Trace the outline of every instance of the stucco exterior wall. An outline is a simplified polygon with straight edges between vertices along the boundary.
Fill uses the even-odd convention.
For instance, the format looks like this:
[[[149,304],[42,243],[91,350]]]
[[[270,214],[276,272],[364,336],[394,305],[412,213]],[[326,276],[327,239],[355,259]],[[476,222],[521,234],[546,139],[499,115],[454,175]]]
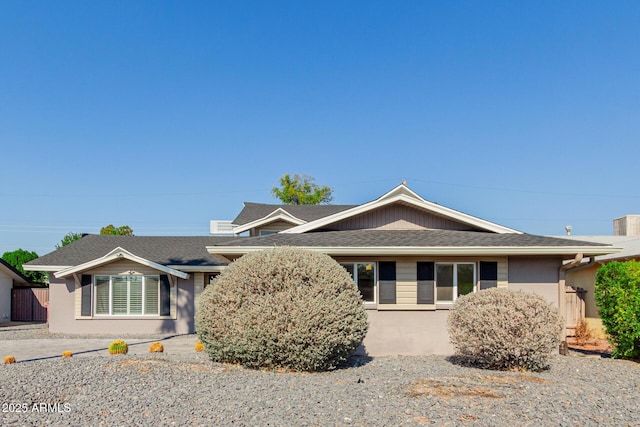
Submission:
[[[166,318],[134,316],[76,318],[76,297],[79,293],[74,280],[55,279],[52,274],[50,285],[50,294],[49,331],[56,333],[90,333],[94,334],[143,333],[173,333],[182,334],[195,332],[194,319],[194,288],[193,275],[187,280],[178,279],[175,318]]]
[[[11,317],[11,291],[13,283],[13,279],[0,273],[0,323],[10,321]]]
[[[367,310],[369,329],[363,343],[363,347],[359,351],[371,356],[398,355],[453,354],[453,347],[450,343],[446,325],[446,321],[449,310],[423,311],[385,311]]]
[[[559,272],[562,265],[562,258],[556,257],[509,257],[508,266],[509,290],[520,290],[539,294],[556,307],[559,307]]]

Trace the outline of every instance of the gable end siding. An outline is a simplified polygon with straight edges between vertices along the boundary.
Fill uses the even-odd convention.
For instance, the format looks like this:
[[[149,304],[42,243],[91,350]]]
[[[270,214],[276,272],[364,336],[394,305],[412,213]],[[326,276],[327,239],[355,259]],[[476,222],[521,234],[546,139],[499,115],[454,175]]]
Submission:
[[[394,230],[403,230],[440,229],[465,231],[474,230],[474,228],[466,224],[461,223],[417,209],[401,204],[393,204],[343,220],[325,227],[327,229],[343,231],[344,230],[371,229]]]

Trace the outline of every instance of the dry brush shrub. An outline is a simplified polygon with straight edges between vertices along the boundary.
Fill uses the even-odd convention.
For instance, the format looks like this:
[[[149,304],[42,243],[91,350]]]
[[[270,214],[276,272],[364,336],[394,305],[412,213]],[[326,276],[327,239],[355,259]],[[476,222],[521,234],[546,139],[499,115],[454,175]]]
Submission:
[[[557,349],[560,342],[560,335],[564,327],[564,322],[558,311],[539,295],[494,288],[463,296],[457,300],[448,316],[448,328],[451,341],[456,351],[456,356],[466,363],[482,368],[504,370],[512,369],[538,371],[548,368],[548,358]]]
[[[276,248],[247,254],[230,265],[202,294],[196,316],[196,331],[208,355],[214,361],[236,363],[253,368],[282,368],[301,371],[318,371],[332,369],[344,362],[362,342],[368,327],[367,318],[358,289],[347,271],[327,255],[293,248]]]
[[[69,358],[73,356],[73,355],[72,351],[68,350],[62,352],[62,358]]]
[[[4,364],[12,364],[16,363],[16,360],[14,356],[12,355],[6,355],[3,360]]]
[[[588,344],[594,341],[595,336],[593,330],[589,327],[588,322],[584,319],[582,319],[577,322],[575,329],[575,341],[577,345],[583,346]]]

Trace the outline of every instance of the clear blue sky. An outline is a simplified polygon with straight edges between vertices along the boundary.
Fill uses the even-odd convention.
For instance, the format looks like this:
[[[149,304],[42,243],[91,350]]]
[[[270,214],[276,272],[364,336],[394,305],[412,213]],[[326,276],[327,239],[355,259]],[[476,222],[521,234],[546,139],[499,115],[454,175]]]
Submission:
[[[135,1],[0,1],[0,253],[21,248],[45,255],[68,231],[97,233],[105,224],[130,225],[137,235],[207,235],[210,219],[233,219],[245,201],[276,203],[269,192],[283,173],[305,173],[334,188],[335,204],[356,204],[373,200],[407,178],[409,187],[427,199],[532,234],[562,234],[569,223],[577,234],[612,234],[612,219],[627,214],[640,214],[640,2],[570,1],[500,2],[368,1],[257,1]]]

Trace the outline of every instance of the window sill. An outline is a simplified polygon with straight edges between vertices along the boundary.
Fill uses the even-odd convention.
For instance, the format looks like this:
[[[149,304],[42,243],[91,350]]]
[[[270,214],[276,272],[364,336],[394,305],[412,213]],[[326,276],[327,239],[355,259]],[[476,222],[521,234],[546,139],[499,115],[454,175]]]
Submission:
[[[98,315],[93,316],[76,316],[75,319],[78,320],[174,320],[178,318],[175,316],[157,316],[137,315],[139,316],[131,315],[120,316]]]
[[[436,306],[432,304],[380,304],[377,308],[378,311],[432,311],[436,310]]]

